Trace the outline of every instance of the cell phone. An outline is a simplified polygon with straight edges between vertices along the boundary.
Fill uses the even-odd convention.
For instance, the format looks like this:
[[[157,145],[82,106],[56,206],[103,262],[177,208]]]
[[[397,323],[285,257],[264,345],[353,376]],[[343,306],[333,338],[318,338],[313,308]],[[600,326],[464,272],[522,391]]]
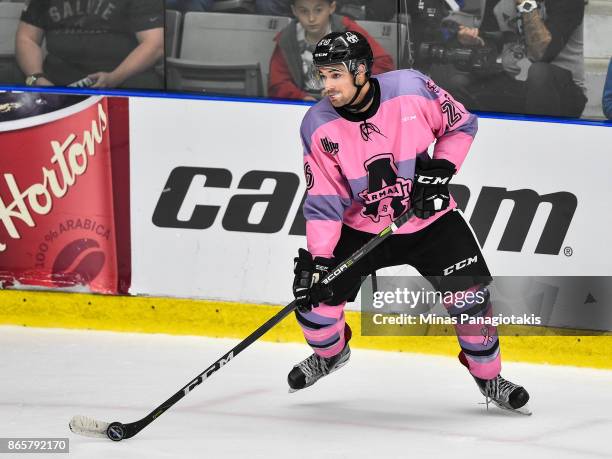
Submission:
[[[90,87],[95,84],[95,81],[88,77],[79,80],[72,83],[67,86],[69,87],[82,88],[86,88]]]

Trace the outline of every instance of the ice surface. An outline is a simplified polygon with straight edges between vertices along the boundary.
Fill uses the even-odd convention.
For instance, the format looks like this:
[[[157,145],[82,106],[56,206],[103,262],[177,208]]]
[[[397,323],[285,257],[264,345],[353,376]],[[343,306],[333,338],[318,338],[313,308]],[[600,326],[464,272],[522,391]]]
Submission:
[[[612,371],[506,363],[502,375],[525,386],[531,394],[532,417],[509,414],[492,406],[487,413],[475,383],[456,359],[355,349],[348,365],[310,388],[290,395],[287,391],[286,376],[292,365],[310,354],[306,345],[258,343],[246,350],[135,437],[121,442],[76,436],[68,430],[68,422],[74,414],[84,414],[105,421],[131,422],[142,418],[238,342],[234,340],[137,334],[0,327],[0,437],[70,437],[70,458],[322,458],[508,458],[515,459],[612,457],[609,437],[612,430]]]

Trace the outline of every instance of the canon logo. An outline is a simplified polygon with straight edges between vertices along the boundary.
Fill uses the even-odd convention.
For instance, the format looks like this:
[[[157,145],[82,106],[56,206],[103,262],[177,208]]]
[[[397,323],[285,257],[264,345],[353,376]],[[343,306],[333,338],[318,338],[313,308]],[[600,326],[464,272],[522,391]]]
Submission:
[[[213,226],[221,213],[220,224],[227,231],[266,233],[274,233],[282,230],[288,218],[292,221],[289,231],[290,235],[305,235],[305,222],[300,205],[295,215],[289,215],[295,200],[299,198],[303,204],[304,196],[297,196],[300,182],[298,175],[288,172],[254,170],[246,172],[235,184],[232,173],[228,169],[199,167],[177,167],[171,171],[155,208],[152,220],[157,227],[204,230]],[[545,202],[551,204],[552,208],[544,226],[532,229],[541,235],[534,253],[554,255],[559,254],[577,207],[577,198],[573,193],[563,191],[541,195],[530,189],[509,190],[503,187],[484,186],[480,190],[469,221],[481,245],[485,245],[503,201],[513,201],[513,209],[504,229],[497,250],[503,251],[520,252],[532,227],[538,207]],[[194,190],[192,184],[196,177],[203,178],[203,188],[221,188],[230,190],[230,199],[213,205],[197,203],[197,196],[201,196],[201,190]],[[460,209],[464,210],[471,198],[471,192],[467,186],[452,183],[449,187]],[[266,206],[262,216],[254,222],[250,217],[256,207]],[[267,193],[261,193],[263,182],[274,181],[274,191]],[[180,210],[189,218],[179,219]],[[191,203],[189,209],[182,209],[185,203]]]

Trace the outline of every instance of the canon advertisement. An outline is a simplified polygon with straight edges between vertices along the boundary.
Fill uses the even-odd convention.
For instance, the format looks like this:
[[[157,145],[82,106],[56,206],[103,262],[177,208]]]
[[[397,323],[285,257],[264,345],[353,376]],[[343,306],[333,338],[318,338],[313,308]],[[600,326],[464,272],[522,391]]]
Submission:
[[[305,226],[301,206],[306,189],[298,127],[308,107],[211,101],[142,100],[134,101],[131,107],[133,272],[132,293],[207,298],[260,303],[285,303],[291,299],[292,261],[299,247],[305,247]],[[608,183],[612,160],[604,151],[591,151],[589,145],[611,145],[612,130],[593,126],[487,119],[480,119],[480,130],[460,173],[453,180],[452,193],[472,226],[494,275],[584,276],[609,275],[612,271],[611,250],[606,242],[612,217],[600,208],[612,198]],[[409,267],[395,267],[380,273],[393,275],[414,273]],[[233,135],[222,135],[230,129]]]

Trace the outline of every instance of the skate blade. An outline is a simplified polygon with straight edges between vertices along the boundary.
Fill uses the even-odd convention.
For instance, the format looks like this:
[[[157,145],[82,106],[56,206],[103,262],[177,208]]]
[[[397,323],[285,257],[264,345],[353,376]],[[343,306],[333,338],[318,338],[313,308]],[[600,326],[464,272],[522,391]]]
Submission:
[[[528,403],[525,404],[525,405],[517,409],[513,410],[512,411],[522,415],[529,416],[530,416],[533,414],[530,408]]]
[[[498,402],[492,401],[490,402],[494,404],[494,405],[503,410],[512,413],[525,416],[530,416],[533,414],[530,408],[528,403],[527,403],[521,407],[516,409],[509,408],[497,403]],[[481,404],[485,404],[487,403],[483,403]]]

